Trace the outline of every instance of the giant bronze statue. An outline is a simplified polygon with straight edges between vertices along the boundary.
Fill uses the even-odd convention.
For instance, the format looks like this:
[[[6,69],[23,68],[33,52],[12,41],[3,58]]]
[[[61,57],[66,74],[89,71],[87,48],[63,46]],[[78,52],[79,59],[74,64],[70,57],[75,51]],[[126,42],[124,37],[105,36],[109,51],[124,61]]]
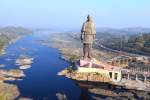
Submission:
[[[83,59],[91,59],[92,57],[91,53],[92,45],[94,41],[96,33],[96,28],[91,16],[89,15],[88,14],[87,21],[84,23],[83,24],[81,31],[81,40],[83,43]]]

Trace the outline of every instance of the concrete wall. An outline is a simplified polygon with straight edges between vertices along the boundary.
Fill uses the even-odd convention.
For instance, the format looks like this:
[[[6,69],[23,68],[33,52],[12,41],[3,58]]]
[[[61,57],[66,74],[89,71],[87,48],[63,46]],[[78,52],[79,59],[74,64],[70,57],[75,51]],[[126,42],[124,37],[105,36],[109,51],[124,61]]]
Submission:
[[[121,71],[114,71],[116,70],[110,71],[102,69],[94,68],[78,67],[78,72],[81,73],[96,73],[105,74],[107,78],[108,77],[112,79],[112,81],[117,82],[121,81],[122,77],[122,75]],[[110,77],[109,72],[112,72],[112,77]],[[115,79],[115,72],[117,75],[117,79]]]

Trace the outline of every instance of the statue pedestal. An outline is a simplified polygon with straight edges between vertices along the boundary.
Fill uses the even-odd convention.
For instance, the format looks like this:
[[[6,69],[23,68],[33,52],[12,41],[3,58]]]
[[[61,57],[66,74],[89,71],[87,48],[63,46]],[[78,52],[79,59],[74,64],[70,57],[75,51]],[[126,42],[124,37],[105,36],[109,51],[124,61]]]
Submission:
[[[80,59],[80,66],[83,67],[92,67],[92,63],[93,64],[95,59],[93,58],[91,59]]]
[[[100,69],[98,68],[108,70],[113,70],[115,66],[110,65],[106,63],[101,62],[97,60],[94,58],[90,59],[80,59],[79,64],[80,67],[92,68],[96,68]]]

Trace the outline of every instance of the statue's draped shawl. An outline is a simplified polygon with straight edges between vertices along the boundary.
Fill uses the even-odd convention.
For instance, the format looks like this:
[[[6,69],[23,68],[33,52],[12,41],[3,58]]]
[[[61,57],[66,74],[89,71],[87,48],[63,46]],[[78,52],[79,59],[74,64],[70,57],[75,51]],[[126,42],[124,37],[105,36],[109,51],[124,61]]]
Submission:
[[[83,43],[93,43],[94,39],[94,36],[92,36],[96,34],[96,29],[95,25],[93,21],[88,21],[84,23],[81,30],[83,37]]]

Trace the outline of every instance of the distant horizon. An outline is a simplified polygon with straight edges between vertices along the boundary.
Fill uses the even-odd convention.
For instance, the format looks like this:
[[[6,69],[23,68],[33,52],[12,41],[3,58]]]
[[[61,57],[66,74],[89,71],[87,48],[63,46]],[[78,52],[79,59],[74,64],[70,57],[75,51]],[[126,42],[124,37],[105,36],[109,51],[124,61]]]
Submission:
[[[76,28],[76,27],[68,29],[59,27],[33,27],[19,26],[0,26],[0,28],[9,28],[13,27],[18,28],[27,28],[28,29],[39,30],[37,29],[41,30],[39,29],[44,30],[58,30],[56,29],[61,30],[69,30],[67,31],[76,30],[80,30],[81,28],[82,27]],[[118,30],[125,29],[136,29],[134,28],[139,29],[150,29],[150,27],[142,27],[138,26],[140,27],[117,27],[119,28],[111,27],[97,27],[95,28],[99,30],[100,29],[114,29]]]
[[[19,27],[33,29],[63,29],[67,30],[74,29],[72,30],[77,29],[81,29],[81,27],[74,27],[70,28],[58,27],[36,27],[32,26],[34,27],[24,26],[19,25],[21,26],[14,26],[16,25],[12,26],[8,25],[9,26],[0,26],[0,28],[13,27]],[[132,27],[95,27],[98,29],[102,28],[102,29],[106,28],[107,29],[121,29],[134,28],[143,28],[150,29],[150,27],[134,26],[130,26]]]

